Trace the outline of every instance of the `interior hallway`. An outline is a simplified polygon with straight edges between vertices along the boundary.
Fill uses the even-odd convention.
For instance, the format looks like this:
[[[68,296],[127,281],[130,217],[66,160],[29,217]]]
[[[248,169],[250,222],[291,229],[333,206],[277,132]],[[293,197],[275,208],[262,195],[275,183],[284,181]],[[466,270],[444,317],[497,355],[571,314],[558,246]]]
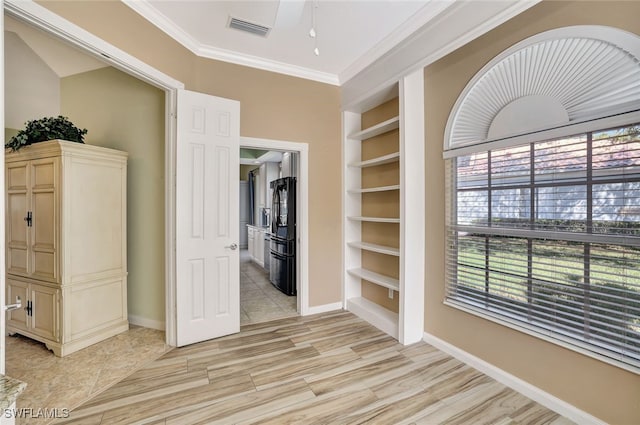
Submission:
[[[269,272],[250,260],[249,251],[243,248],[240,252],[240,305],[241,309],[240,316],[241,325],[263,322],[279,318],[291,317],[297,315],[297,297],[285,295],[274,287],[269,280]]]

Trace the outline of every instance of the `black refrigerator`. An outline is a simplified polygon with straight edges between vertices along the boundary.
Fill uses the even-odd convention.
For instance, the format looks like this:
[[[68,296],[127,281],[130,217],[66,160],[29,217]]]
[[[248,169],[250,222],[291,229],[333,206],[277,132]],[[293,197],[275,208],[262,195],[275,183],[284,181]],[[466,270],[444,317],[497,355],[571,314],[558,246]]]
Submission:
[[[285,177],[273,181],[269,184],[272,191],[271,222],[270,269],[270,281],[277,289],[290,296],[296,296],[296,177]]]

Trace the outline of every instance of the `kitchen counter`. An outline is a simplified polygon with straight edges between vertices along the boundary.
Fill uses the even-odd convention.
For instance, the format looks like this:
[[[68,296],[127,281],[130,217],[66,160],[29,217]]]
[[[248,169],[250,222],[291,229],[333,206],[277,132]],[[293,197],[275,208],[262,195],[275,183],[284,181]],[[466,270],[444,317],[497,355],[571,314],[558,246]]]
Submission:
[[[10,408],[16,401],[19,395],[23,392],[27,385],[27,384],[23,382],[5,375],[0,375],[0,411]]]
[[[270,237],[270,226],[259,226],[247,224],[248,232],[248,250],[251,260],[256,263],[261,267],[265,267],[265,255],[264,242],[267,235]]]

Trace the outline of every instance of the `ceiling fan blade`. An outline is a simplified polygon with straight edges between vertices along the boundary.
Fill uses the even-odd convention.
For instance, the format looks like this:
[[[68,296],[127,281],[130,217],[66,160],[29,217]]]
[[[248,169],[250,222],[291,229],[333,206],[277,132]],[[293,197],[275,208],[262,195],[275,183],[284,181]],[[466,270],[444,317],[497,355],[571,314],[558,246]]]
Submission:
[[[305,0],[280,0],[279,3],[274,26],[279,28],[294,27],[300,22],[305,4]]]

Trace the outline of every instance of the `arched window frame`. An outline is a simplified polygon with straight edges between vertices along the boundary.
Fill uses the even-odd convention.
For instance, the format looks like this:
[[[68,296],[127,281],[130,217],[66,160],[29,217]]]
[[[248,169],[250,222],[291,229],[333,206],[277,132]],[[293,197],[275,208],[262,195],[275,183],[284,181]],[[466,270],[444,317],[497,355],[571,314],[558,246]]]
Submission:
[[[640,36],[623,30],[606,26],[582,25],[555,29],[532,36],[508,48],[485,65],[468,83],[452,108],[445,130],[444,147],[444,157],[448,158],[490,148],[511,146],[530,141],[548,139],[640,121]],[[635,64],[638,77],[621,75],[624,71],[610,73],[609,77],[619,79],[620,83],[616,90],[633,90],[634,98],[621,98],[618,103],[610,102],[605,109],[589,108],[576,117],[569,116],[562,122],[557,115],[549,115],[547,122],[539,121],[536,128],[517,126],[500,132],[498,137],[490,137],[489,127],[509,105],[522,99],[526,96],[504,95],[500,92],[509,91],[509,74],[504,74],[507,68],[499,69],[510,61],[518,69],[510,68],[511,72],[524,74],[530,85],[521,93],[529,97],[542,94],[534,88],[539,87],[542,77],[538,75],[528,75],[531,69],[531,63],[542,60],[533,53],[536,47],[551,43],[560,43],[568,40],[577,40],[587,43],[595,41],[607,45],[609,53],[627,56],[628,66]],[[482,110],[483,100],[479,87],[483,87],[500,98],[495,104],[492,111]],[[545,104],[531,104],[519,107],[530,117],[540,112],[549,113],[543,109]],[[556,68],[543,77],[548,81],[562,77],[560,68]],[[599,89],[596,85],[587,87],[586,91]],[[563,54],[562,47],[557,47],[556,54]],[[461,131],[466,131],[464,137],[459,136]],[[582,67],[586,68],[591,65],[585,62]],[[597,60],[597,56],[591,56],[592,61]]]
[[[476,250],[485,250],[485,270],[479,263],[473,266],[479,275],[492,274],[490,252],[501,252],[504,257],[496,260],[508,261],[509,246],[500,247],[502,241],[512,240],[527,241],[530,271],[535,241],[559,241],[558,247],[566,242],[597,246],[601,249],[609,244],[634,249],[640,249],[640,233],[600,235],[590,231],[561,234],[552,227],[539,226],[532,217],[525,227],[492,223],[491,214],[481,225],[459,223],[461,205],[458,201],[460,169],[473,169],[467,163],[470,155],[501,151],[509,155],[509,148],[528,145],[531,149],[530,166],[534,170],[534,152],[540,143],[580,135],[588,139],[585,156],[593,155],[594,150],[591,139],[603,134],[603,130],[640,125],[640,36],[619,29],[601,26],[577,26],[551,30],[526,39],[501,53],[480,70],[465,87],[454,106],[448,120],[444,140],[444,157],[447,161],[447,213],[447,289],[446,304],[640,374],[640,350],[631,356],[621,352],[571,336],[571,331],[555,329],[534,323],[513,309],[499,307],[517,303],[491,293],[488,277],[479,277],[476,283],[486,282],[486,290],[459,290],[461,264],[459,242],[469,235],[479,235],[486,240],[486,246],[476,245]],[[548,93],[531,90],[521,92],[519,96],[502,96],[502,101],[482,109],[485,93],[477,87],[494,88],[497,93],[509,86],[511,73],[505,71],[505,63],[519,56],[524,62],[515,68],[521,75],[540,68],[528,66],[531,52],[538,46],[555,44],[560,47],[567,40],[575,46],[580,43],[596,45],[617,59],[617,66],[602,75],[610,80],[606,89],[606,102],[596,102],[603,86],[596,81],[576,88],[583,91],[574,96],[586,101],[570,111],[559,101],[535,98]],[[639,168],[634,165],[618,173],[621,182],[637,185],[640,180]],[[589,166],[585,171],[585,178],[579,184],[589,188],[602,183],[596,179],[595,167]],[[531,170],[528,197],[532,206],[538,178]],[[484,177],[487,194],[492,191],[492,169],[490,165]],[[597,55],[585,55],[582,66],[597,65]],[[640,198],[634,194],[639,190],[634,185],[632,204],[635,210],[640,209]],[[563,77],[552,69],[544,75],[548,80]],[[558,53],[556,59],[572,60],[578,56]],[[566,180],[557,182],[557,187],[570,187]],[[630,153],[640,159],[640,147]],[[531,300],[520,302],[521,312]],[[640,311],[640,302],[636,302],[631,308]],[[496,175],[495,180],[514,177]],[[585,268],[590,254],[584,253]],[[571,80],[563,88],[571,91]],[[492,209],[492,200],[483,200]],[[566,195],[554,196],[554,202]],[[635,284],[640,292],[640,279]],[[458,158],[465,164],[460,166]]]

